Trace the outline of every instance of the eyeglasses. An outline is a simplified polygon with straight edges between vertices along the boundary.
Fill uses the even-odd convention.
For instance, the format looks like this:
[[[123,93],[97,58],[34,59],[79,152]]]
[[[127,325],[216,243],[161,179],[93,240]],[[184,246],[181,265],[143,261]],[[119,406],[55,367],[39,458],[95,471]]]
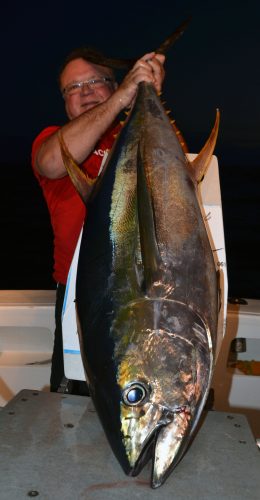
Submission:
[[[108,77],[101,77],[103,78],[92,79],[84,81],[71,83],[64,88],[62,92],[63,96],[70,96],[75,94],[79,94],[84,87],[86,86],[91,90],[93,90],[101,88],[105,84],[113,81],[113,79]]]

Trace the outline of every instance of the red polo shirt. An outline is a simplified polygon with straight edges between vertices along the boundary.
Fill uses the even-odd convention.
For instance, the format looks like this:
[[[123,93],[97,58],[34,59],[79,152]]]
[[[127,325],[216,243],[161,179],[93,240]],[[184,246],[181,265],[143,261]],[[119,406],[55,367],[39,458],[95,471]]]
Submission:
[[[66,284],[67,277],[76,245],[87,211],[85,206],[70,179],[68,175],[59,179],[49,179],[39,174],[35,167],[35,158],[40,147],[46,139],[61,127],[56,126],[52,126],[43,130],[36,138],[33,143],[32,150],[32,164],[35,176],[36,176],[43,191],[50,215],[54,236],[54,269],[53,276],[55,281],[61,283]],[[103,158],[105,152],[111,149],[114,141],[114,137],[120,129],[119,124],[107,131],[98,143],[95,150],[81,166],[87,173],[90,177],[95,178],[98,174]]]

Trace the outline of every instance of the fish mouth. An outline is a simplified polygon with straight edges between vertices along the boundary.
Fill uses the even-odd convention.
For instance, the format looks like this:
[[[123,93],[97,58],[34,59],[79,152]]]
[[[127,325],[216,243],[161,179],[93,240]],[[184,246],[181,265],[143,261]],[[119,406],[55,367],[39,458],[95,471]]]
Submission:
[[[151,458],[153,462],[152,470],[151,485],[153,489],[161,486],[181,459],[185,450],[189,444],[191,435],[190,430],[191,413],[189,406],[181,406],[173,411],[166,409],[164,410],[161,418],[156,427],[144,445],[138,459],[127,473],[132,476],[137,476]]]
[[[190,441],[191,435],[191,413],[189,407],[182,407],[174,412],[172,420],[166,425],[160,427],[157,431],[153,454],[153,466],[151,484],[152,488],[156,488],[162,485],[167,478],[180,461]]]

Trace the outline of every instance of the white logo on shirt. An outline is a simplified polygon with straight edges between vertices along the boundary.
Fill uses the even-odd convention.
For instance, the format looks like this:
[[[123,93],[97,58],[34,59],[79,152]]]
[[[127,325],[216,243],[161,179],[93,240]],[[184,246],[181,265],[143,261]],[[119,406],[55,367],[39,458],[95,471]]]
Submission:
[[[109,150],[105,150],[107,151],[104,151],[104,155],[102,160],[98,174],[98,177],[102,171],[106,161],[108,154]]]
[[[107,155],[108,151],[109,151],[108,149],[104,150],[100,149],[98,149],[94,151],[94,154],[98,156],[105,157],[103,156]]]

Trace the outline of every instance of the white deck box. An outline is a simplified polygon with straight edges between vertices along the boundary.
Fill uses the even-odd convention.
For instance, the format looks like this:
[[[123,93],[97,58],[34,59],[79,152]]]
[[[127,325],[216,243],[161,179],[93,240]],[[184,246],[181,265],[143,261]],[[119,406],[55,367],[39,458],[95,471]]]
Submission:
[[[2,290],[0,293],[0,406],[4,406],[7,402],[21,390],[25,388],[41,390],[49,390],[50,373],[55,323],[54,319],[55,301],[55,291],[31,290]]]

